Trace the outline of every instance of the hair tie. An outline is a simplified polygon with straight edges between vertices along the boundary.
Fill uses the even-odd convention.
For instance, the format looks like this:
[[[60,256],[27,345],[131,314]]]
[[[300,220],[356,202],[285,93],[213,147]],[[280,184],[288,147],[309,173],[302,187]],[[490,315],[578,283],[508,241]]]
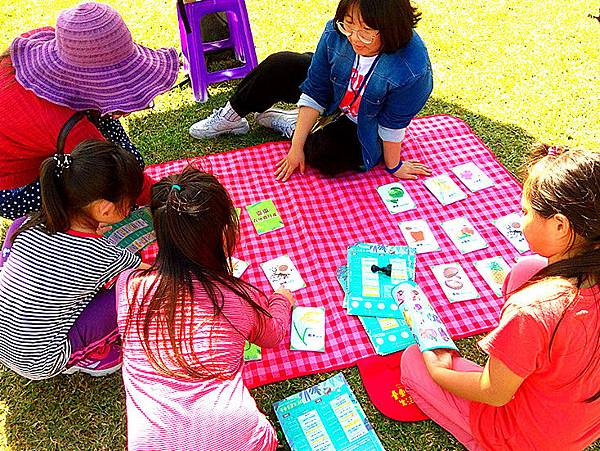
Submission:
[[[53,155],[53,159],[56,163],[56,170],[57,176],[61,176],[64,170],[70,167],[72,163],[72,156],[69,154],[60,154],[58,153]]]
[[[181,191],[181,186],[177,184],[173,184],[171,187],[171,189],[174,189],[178,191]]]
[[[560,154],[558,147],[554,146],[550,146],[547,151],[547,155],[552,156],[556,156]]]

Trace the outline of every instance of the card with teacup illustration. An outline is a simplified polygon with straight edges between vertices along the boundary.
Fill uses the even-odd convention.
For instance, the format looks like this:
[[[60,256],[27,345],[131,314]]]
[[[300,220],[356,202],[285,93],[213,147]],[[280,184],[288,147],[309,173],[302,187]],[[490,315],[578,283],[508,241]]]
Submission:
[[[503,236],[516,248],[518,252],[523,253],[529,250],[529,246],[525,238],[521,229],[522,227],[522,218],[520,214],[515,212],[497,219],[493,221],[493,223]]]
[[[480,296],[476,289],[459,263],[449,263],[440,265],[432,266],[431,270],[442,288],[447,298],[452,302],[457,302],[469,300],[478,299]]]

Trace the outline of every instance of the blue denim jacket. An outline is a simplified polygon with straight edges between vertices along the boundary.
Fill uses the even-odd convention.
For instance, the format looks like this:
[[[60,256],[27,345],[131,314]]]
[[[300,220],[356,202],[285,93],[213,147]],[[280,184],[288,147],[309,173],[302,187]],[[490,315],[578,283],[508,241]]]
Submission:
[[[382,140],[398,142],[402,140],[403,130],[424,105],[433,89],[432,71],[426,47],[417,33],[413,31],[413,37],[405,47],[391,54],[382,54],[365,88],[359,107],[357,125],[358,138],[362,146],[364,165],[368,170],[381,161],[383,155]],[[307,105],[326,115],[333,113],[338,107],[346,91],[356,55],[348,39],[335,30],[333,22],[329,20],[321,37],[309,68],[307,77],[300,87],[303,94],[298,105]]]

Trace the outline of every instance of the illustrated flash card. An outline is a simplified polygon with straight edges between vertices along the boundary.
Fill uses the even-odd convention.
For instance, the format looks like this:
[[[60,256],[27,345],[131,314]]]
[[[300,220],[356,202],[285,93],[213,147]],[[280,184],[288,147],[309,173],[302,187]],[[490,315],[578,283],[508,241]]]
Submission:
[[[448,205],[454,202],[465,199],[467,196],[450,177],[449,174],[445,173],[437,176],[428,178],[423,181],[424,184],[439,201],[443,205]]]
[[[502,295],[502,288],[504,281],[510,270],[510,266],[506,262],[500,255],[496,257],[490,258],[474,262],[475,267],[485,281],[490,287],[496,296],[501,297]]]
[[[458,249],[463,254],[482,249],[488,247],[487,243],[475,228],[470,223],[467,218],[461,217],[455,219],[443,222],[442,222],[441,226]]]
[[[417,208],[415,203],[404,187],[400,182],[396,182],[384,185],[377,188],[378,192],[391,214],[395,214]]]
[[[256,345],[257,344],[249,343],[247,340],[244,347],[244,352],[243,356],[245,361],[253,361],[262,359],[262,348]]]
[[[469,162],[452,168],[451,170],[459,179],[472,193],[495,185],[494,181],[486,174],[473,162]]]
[[[275,205],[272,200],[268,199],[268,200],[261,201],[246,207],[256,231],[260,235],[284,227],[284,224],[276,209]]]
[[[497,219],[493,223],[507,240],[516,248],[518,252],[523,253],[529,250],[528,244],[524,237],[521,229],[522,223],[522,218],[520,214],[516,213],[512,213],[508,215]]]
[[[290,350],[297,350],[314,351],[325,352],[325,309],[322,307],[310,307],[296,306],[293,308],[292,317],[291,343]]]
[[[239,278],[245,271],[248,267],[249,263],[232,256],[230,260],[232,269],[233,276]]]
[[[412,221],[400,222],[399,225],[401,231],[409,247],[411,247],[415,249],[417,253],[423,253],[441,250],[430,228],[425,220],[414,220]]]
[[[451,263],[433,266],[432,265],[431,269],[445,294],[448,299],[452,302],[457,302],[476,299],[480,298],[479,294],[459,263]]]
[[[291,260],[286,254],[277,258],[268,261],[261,264],[261,266],[271,285],[274,290],[281,288],[287,289],[291,291],[295,291],[306,286],[304,281]]]

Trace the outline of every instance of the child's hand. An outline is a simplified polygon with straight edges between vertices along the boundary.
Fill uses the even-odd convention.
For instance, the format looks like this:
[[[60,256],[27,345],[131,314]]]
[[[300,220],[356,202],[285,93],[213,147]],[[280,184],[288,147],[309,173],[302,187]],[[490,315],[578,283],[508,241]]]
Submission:
[[[111,224],[101,223],[99,223],[97,229],[96,228],[96,233],[98,236],[102,236],[106,233],[111,230],[112,226]]]
[[[439,368],[450,369],[453,367],[452,360],[452,353],[450,350],[442,349],[436,349],[432,351],[425,351],[422,353],[425,364],[430,374]]]
[[[287,289],[283,288],[279,288],[274,292],[283,295],[289,302],[293,307],[296,303],[296,302],[291,291]]]
[[[419,175],[424,175],[428,176],[431,175],[431,169],[426,165],[414,160],[404,161],[404,162],[400,168],[393,174],[396,178],[403,179],[417,179]]]

